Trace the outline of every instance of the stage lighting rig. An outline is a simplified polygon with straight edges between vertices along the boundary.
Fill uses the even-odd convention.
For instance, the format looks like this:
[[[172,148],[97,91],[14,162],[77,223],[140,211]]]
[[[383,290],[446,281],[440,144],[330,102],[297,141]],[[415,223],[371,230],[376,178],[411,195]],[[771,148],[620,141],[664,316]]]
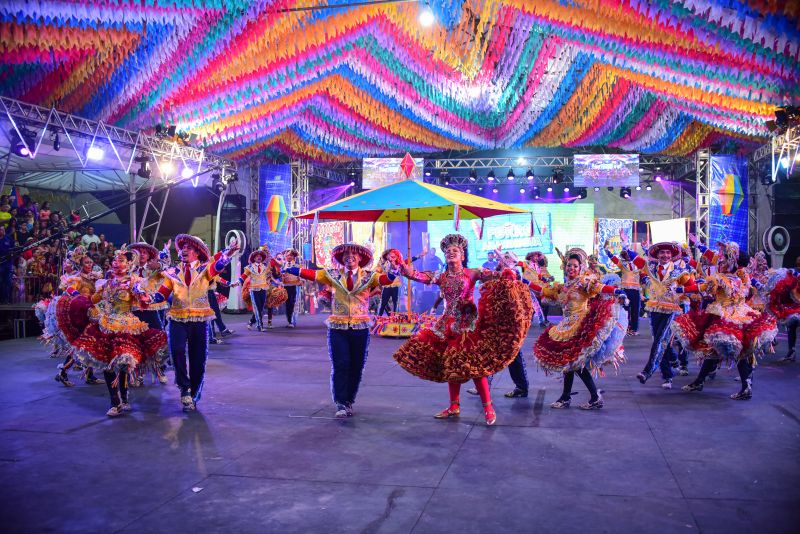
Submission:
[[[223,180],[221,175],[218,173],[212,174],[212,183],[211,188],[215,193],[220,194],[226,189],[226,184]]]
[[[471,169],[469,173],[469,180],[473,182],[476,181],[477,177],[477,172],[475,169]]]
[[[513,181],[515,179],[515,175],[513,169],[509,168],[509,170],[507,174],[507,178],[509,181]]]
[[[495,173],[493,169],[487,174],[487,181],[492,182],[495,180]]]
[[[557,184],[561,183],[563,180],[563,175],[562,171],[558,170],[556,170],[553,175],[552,178],[552,183]]]
[[[774,133],[781,134],[786,132],[788,128],[800,125],[800,109],[794,106],[786,106],[775,110],[775,120],[766,121],[766,125],[769,130]]]
[[[528,181],[533,181],[535,177],[534,172],[533,173],[532,169],[528,169],[528,170],[526,173],[526,177]]]
[[[31,157],[35,144],[36,135],[24,129],[20,129],[20,133],[17,133],[16,129],[11,128],[9,137],[11,141],[11,151],[15,154],[21,157]]]
[[[622,187],[620,190],[619,194],[621,198],[625,199],[629,199],[631,197],[632,193],[630,187]]]
[[[533,195],[534,199],[539,199],[540,197],[540,187],[538,186],[534,186],[532,190]]]
[[[588,196],[588,192],[587,188],[583,187],[579,188],[578,187],[577,194],[580,199],[586,199]]]

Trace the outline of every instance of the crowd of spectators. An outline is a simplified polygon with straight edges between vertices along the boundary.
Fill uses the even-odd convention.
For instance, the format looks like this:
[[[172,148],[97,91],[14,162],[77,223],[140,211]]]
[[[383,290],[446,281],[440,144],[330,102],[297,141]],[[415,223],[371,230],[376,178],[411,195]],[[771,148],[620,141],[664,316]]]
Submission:
[[[105,271],[109,266],[115,250],[114,245],[101,234],[96,234],[92,226],[71,226],[81,221],[76,211],[65,214],[51,208],[47,201],[40,203],[24,194],[20,200],[3,194],[0,198],[0,259],[13,252],[10,260],[0,261],[0,304],[33,302],[52,293],[57,289],[63,263],[69,253],[77,246],[82,246],[94,261],[96,268]],[[24,252],[20,249],[52,236],[56,237]]]

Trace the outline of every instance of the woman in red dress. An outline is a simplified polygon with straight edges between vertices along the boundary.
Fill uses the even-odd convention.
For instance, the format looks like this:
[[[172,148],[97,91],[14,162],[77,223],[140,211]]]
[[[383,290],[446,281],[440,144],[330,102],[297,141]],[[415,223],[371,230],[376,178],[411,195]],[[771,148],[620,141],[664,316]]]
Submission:
[[[439,273],[415,272],[411,265],[401,264],[401,274],[421,283],[439,285],[445,304],[444,313],[431,329],[423,328],[400,347],[394,355],[395,360],[408,372],[426,380],[448,383],[450,400],[449,407],[434,416],[440,419],[460,416],[460,387],[464,383],[472,379],[484,405],[486,425],[493,425],[497,420],[492,404],[487,377],[507,367],[517,356],[530,326],[533,308],[529,289],[510,271],[501,272],[467,268],[467,239],[457,234],[450,234],[441,241],[440,246],[445,255],[446,271]],[[474,286],[479,281],[483,282],[478,308],[472,298]]]

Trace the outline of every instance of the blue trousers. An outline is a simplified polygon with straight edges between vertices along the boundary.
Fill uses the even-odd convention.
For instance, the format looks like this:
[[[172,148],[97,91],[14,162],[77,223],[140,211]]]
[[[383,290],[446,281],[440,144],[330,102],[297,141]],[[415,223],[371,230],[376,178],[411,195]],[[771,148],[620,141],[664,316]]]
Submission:
[[[641,299],[639,289],[625,288],[624,291],[630,302],[629,313],[629,330],[637,333],[639,328],[640,308]]]
[[[648,361],[644,367],[643,372],[647,377],[651,376],[657,367],[660,369],[664,381],[673,377],[671,362],[675,357],[670,343],[671,333],[671,325],[675,315],[676,314],[670,313],[650,312],[650,321],[653,340]]]
[[[333,401],[337,404],[351,405],[355,400],[362,377],[367,358],[370,335],[369,329],[338,329],[328,328],[328,343],[332,366],[331,387]]]
[[[199,401],[202,392],[208,351],[208,332],[209,326],[207,322],[181,322],[170,320],[168,330],[169,346],[175,370],[175,381],[182,395],[192,395],[194,402]]]
[[[159,314],[157,310],[137,310],[132,313],[142,321],[148,324],[149,327],[154,329],[163,330],[164,327]]]

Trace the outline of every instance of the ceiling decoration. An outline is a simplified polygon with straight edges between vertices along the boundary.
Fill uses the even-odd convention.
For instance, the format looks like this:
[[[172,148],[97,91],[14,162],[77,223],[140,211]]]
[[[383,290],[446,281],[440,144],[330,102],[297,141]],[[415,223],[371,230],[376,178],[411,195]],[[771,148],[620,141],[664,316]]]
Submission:
[[[195,133],[214,153],[235,158],[274,153],[326,162],[406,153],[421,155],[448,150],[542,147],[602,147],[634,152],[685,155],[710,144],[731,141],[750,151],[768,137],[767,123],[777,106],[800,105],[800,2],[717,0],[431,0],[437,23],[424,28],[417,18],[425,3],[407,2],[343,7],[354,0],[196,1],[115,0],[86,2],[5,0],[0,7],[0,92],[6,96],[135,129],[151,129],[157,123],[176,124],[179,130]]]

